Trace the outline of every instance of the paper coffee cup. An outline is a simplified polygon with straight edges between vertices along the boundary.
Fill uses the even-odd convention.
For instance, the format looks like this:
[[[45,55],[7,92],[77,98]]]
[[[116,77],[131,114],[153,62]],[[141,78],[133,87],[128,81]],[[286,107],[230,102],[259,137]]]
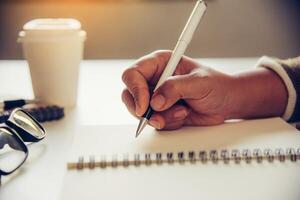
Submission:
[[[45,103],[58,105],[66,107],[71,107],[76,106],[78,82],[79,66],[83,55],[84,43],[86,36],[86,32],[82,30],[80,22],[74,19],[35,19],[25,24],[22,31],[19,34],[18,42],[22,43],[23,51],[25,57],[29,65],[34,95],[38,99]]]

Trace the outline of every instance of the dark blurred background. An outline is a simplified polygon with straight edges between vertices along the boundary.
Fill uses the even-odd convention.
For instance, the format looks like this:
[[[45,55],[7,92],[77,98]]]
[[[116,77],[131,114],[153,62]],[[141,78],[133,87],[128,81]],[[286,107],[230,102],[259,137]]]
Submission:
[[[72,17],[81,21],[83,29],[87,31],[88,37],[85,48],[85,59],[115,58],[136,58],[157,49],[172,49],[195,3],[195,0],[0,0],[0,59],[22,59],[21,45],[15,42],[24,23],[34,18],[55,17]],[[282,58],[300,55],[300,0],[207,0],[208,10],[186,54],[193,57],[251,57],[265,54]]]

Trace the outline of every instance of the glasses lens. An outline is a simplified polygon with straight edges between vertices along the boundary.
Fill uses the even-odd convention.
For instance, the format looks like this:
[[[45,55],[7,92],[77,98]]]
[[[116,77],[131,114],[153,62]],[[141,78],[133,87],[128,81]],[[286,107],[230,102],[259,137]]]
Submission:
[[[0,128],[0,170],[1,170],[6,173],[9,173],[13,171],[17,168],[23,163],[26,158],[26,149],[25,145],[22,145],[20,140],[17,139],[11,132],[4,128]]]
[[[40,139],[44,137],[45,136],[45,132],[39,124],[28,115],[28,114],[21,110],[17,110],[11,115],[10,120],[15,124],[26,131],[27,132],[31,134],[35,137]]]

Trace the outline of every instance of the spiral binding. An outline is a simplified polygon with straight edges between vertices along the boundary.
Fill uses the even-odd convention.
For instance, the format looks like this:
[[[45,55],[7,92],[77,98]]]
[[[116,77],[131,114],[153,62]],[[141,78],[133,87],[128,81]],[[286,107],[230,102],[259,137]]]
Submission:
[[[134,154],[131,160],[128,154],[124,154],[122,158],[118,160],[118,155],[113,155],[110,160],[105,157],[107,156],[101,155],[99,161],[96,161],[96,157],[92,154],[86,161],[83,156],[79,157],[77,162],[72,162],[67,164],[67,167],[69,170],[74,169],[81,170],[85,168],[92,169],[98,167],[102,168],[113,167],[113,168],[120,167],[125,167],[134,166],[136,167],[144,165],[147,166],[155,164],[157,165],[161,165],[165,163],[172,164],[177,163],[181,164],[188,163],[194,164],[198,162],[204,164],[208,162],[211,162],[215,164],[222,162],[222,163],[227,164],[232,163],[239,164],[243,162],[249,164],[253,162],[260,163],[265,162],[272,163],[276,161],[283,163],[287,161],[293,162],[297,162],[300,158],[300,149],[290,148],[282,149],[284,148],[277,148],[273,150],[268,148],[264,149],[252,149],[254,150],[246,149],[241,150],[237,149],[227,150],[228,149],[216,150],[210,150],[191,151],[185,152],[183,151],[175,153],[171,152],[163,153],[158,152],[156,153]]]

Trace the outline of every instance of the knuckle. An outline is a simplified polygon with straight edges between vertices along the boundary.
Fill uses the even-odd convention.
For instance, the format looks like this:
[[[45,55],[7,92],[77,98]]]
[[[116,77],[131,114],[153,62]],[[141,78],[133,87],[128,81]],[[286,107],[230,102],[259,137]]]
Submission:
[[[154,65],[155,57],[154,57],[148,56],[150,57],[146,57],[149,59],[144,59],[139,61],[136,65],[135,67],[149,66],[153,66]]]
[[[153,53],[154,57],[156,58],[158,63],[166,63],[169,59],[172,53],[172,51],[168,50],[158,50],[154,52]]]
[[[196,71],[191,72],[188,76],[188,82],[192,84],[189,84],[193,86],[204,84],[202,83],[207,83],[211,82],[211,78],[212,78],[209,73],[206,72],[201,70],[201,71],[198,70]]]
[[[168,55],[172,53],[172,51],[170,50],[157,50],[153,52],[154,55],[158,57]]]
[[[211,72],[209,70],[201,68],[199,68],[195,70],[190,73],[191,77],[194,78],[203,79],[210,78],[211,76]]]
[[[199,78],[203,77],[204,74],[202,73],[201,72],[198,68],[197,70],[195,70],[190,73],[190,77],[193,78]]]
[[[129,80],[130,75],[132,74],[134,69],[131,67],[132,68],[128,68],[123,72],[122,77],[122,79],[124,83],[128,82]]]
[[[165,81],[164,84],[164,88],[166,91],[166,92],[170,91],[171,92],[177,91],[177,85],[175,80],[173,79],[169,79]]]
[[[140,90],[138,86],[136,85],[134,85],[130,90],[133,96],[136,98],[139,96],[139,90]]]
[[[125,98],[127,98],[128,90],[127,89],[123,89],[121,96],[122,101],[125,103],[127,99]]]
[[[138,98],[142,95],[147,93],[148,92],[148,88],[139,86],[140,85],[133,85],[131,89],[130,90],[132,94],[135,98]]]

